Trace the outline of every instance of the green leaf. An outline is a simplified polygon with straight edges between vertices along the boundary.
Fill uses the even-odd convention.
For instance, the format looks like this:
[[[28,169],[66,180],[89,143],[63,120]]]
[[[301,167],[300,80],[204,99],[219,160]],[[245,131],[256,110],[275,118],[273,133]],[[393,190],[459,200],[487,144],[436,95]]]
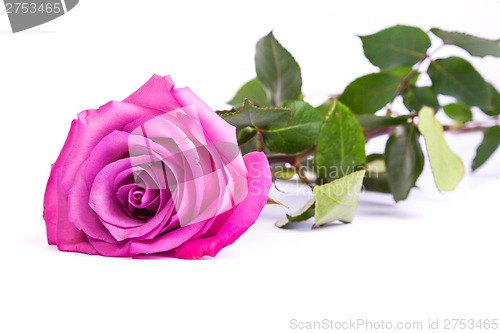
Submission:
[[[252,138],[252,139],[245,143],[241,145],[240,146],[241,154],[244,155],[251,152],[258,151],[256,141],[256,136]]]
[[[306,150],[315,144],[323,121],[323,119],[311,105],[303,101],[292,101],[284,103],[284,106],[291,109],[292,116],[290,123],[283,127],[275,127],[261,131],[266,146],[271,152],[293,154]]]
[[[500,39],[494,40],[481,38],[468,34],[458,32],[454,32],[446,31],[436,28],[432,28],[431,31],[433,33],[437,36],[442,39],[445,44],[454,45],[460,47],[466,51],[473,56],[484,57],[489,55],[496,57],[500,57]]]
[[[358,115],[356,117],[362,128],[365,130],[375,129],[383,127],[394,126],[407,123],[410,116],[404,116],[390,117],[386,116],[364,115]]]
[[[358,203],[358,197],[362,187],[365,170],[360,170],[326,184],[322,185],[318,185],[313,188],[313,193],[316,200],[315,211],[315,225],[318,226],[337,220],[345,223],[349,223],[353,220]]]
[[[245,144],[253,138],[257,133],[257,132],[254,128],[247,126],[248,127],[244,127],[237,130],[237,137],[238,145],[240,145],[240,146]]]
[[[251,80],[246,83],[240,88],[236,94],[228,103],[236,108],[240,108],[245,98],[249,100],[256,105],[261,106],[270,106],[271,104],[268,99],[265,90],[263,86],[257,78]]]
[[[300,67],[293,57],[275,38],[272,32],[257,42],[255,60],[257,77],[267,90],[269,99],[273,105],[282,105],[285,101],[299,99],[301,92],[302,81]]]
[[[472,170],[476,170],[486,162],[497,149],[500,144],[500,126],[494,126],[485,130],[483,139],[480,145],[478,146],[476,154],[472,164]]]
[[[405,106],[411,111],[416,111],[420,110],[423,106],[428,106],[433,108],[435,112],[440,108],[440,105],[436,95],[433,90],[429,87],[421,87],[409,86],[403,94],[403,101]]]
[[[243,105],[239,110],[223,111],[217,111],[217,114],[232,125],[238,128],[249,126],[259,129],[265,129],[273,127],[287,126],[291,119],[292,112],[289,108],[277,107],[259,107],[250,102],[249,100],[245,99]]]
[[[365,142],[362,129],[352,112],[344,105],[337,101],[333,110],[330,114],[321,128],[317,141],[316,154],[316,166],[318,179],[318,183],[328,182],[331,180],[342,177],[356,170],[357,166],[365,164]]]
[[[480,106],[480,109],[486,114],[490,116],[495,116],[500,115],[500,94],[496,88],[492,85],[490,83],[486,83],[488,91],[488,101],[486,105]]]
[[[416,128],[413,124],[406,124],[397,127],[387,141],[385,152],[385,162],[387,169],[389,187],[396,202],[404,200],[408,197],[410,190],[414,187],[417,180],[422,172],[424,164],[424,156],[419,143],[419,134]]]
[[[383,30],[371,35],[365,36],[360,36],[362,42],[365,55],[371,63],[383,69],[399,66],[407,65],[411,66],[426,57],[426,51],[432,45],[429,37],[425,32],[418,28],[408,26],[398,25]]]
[[[443,129],[441,125],[434,116],[434,112],[431,108],[425,107],[419,112],[419,120],[418,129],[425,139],[427,151],[437,188],[441,191],[450,191],[456,188],[464,174],[464,167],[462,162],[458,156],[451,151],[443,136]]]
[[[488,89],[486,83],[482,77],[469,62],[461,58],[454,57],[443,59],[439,59],[431,62],[428,72],[433,84],[432,87],[435,92],[440,94],[452,96],[456,98],[467,105],[474,106],[480,106],[488,104]]]
[[[402,81],[413,70],[409,67],[398,67],[392,69],[366,75],[355,80],[348,85],[339,100],[345,104],[356,114],[366,114],[373,113],[382,108],[394,98]]]
[[[324,119],[333,109],[335,107],[336,99],[334,98],[329,98],[329,99],[319,106],[318,105],[315,109],[318,114]]]
[[[468,122],[472,120],[473,115],[469,107],[467,107],[461,104],[456,103],[452,103],[445,106],[443,108],[444,111],[448,117],[460,123],[464,123]]]
[[[311,198],[303,207],[293,214],[292,215],[286,214],[286,217],[281,220],[276,222],[274,226],[281,227],[279,228],[284,227],[290,223],[291,222],[300,222],[305,221],[309,219],[314,216],[315,206],[315,199]]]
[[[387,171],[383,154],[372,154],[367,156],[366,171],[363,183],[363,187],[367,190],[370,191],[382,193],[391,193],[388,181]]]

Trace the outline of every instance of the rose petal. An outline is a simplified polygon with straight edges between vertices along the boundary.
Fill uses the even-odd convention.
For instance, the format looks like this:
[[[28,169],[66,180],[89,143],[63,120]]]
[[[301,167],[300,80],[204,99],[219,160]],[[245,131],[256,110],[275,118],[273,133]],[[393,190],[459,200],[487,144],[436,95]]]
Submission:
[[[161,77],[163,76],[154,75],[139,89],[124,100],[124,102],[131,103],[166,112],[181,107],[182,105],[178,103],[176,99],[171,96],[170,93],[174,86],[173,82],[169,76]]]
[[[93,254],[97,254],[96,250],[90,245],[84,233],[76,228],[68,219],[76,214],[69,215],[68,204],[68,197],[70,190],[75,185],[75,178],[79,169],[100,140],[108,134],[137,119],[139,115],[151,117],[157,116],[163,112],[157,110],[153,110],[131,104],[114,102],[110,102],[96,110],[87,110],[80,113],[77,120],[73,121],[69,136],[58,159],[54,165],[48,184],[44,201],[47,231],[49,244],[57,243],[59,249],[65,251],[72,251]],[[57,216],[57,228],[54,228],[54,216]],[[54,196],[57,196],[57,205],[54,205]],[[54,229],[57,229],[56,236],[54,238]],[[86,189],[81,188],[84,193]]]
[[[122,210],[117,197],[116,199],[115,181],[117,175],[122,178],[131,176],[123,175],[123,171],[131,168],[132,162],[136,165],[146,164],[155,156],[141,156],[130,159],[126,158],[120,162],[121,169],[116,169],[113,175],[108,174],[109,178],[98,181],[104,182],[109,186],[106,201],[103,196],[94,200],[101,204],[105,202],[111,206],[101,212],[101,219],[89,205],[90,199],[90,190],[95,184],[97,174],[110,165],[120,157],[128,154],[131,140],[135,142],[143,143],[145,138],[131,138],[129,133],[118,131],[113,131],[101,140],[92,151],[86,163],[81,167],[76,176],[71,191],[70,198],[70,210],[74,212],[80,212],[77,214],[72,214],[69,218],[71,222],[79,229],[84,231],[87,235],[95,239],[103,240],[112,243],[116,243],[116,240],[122,240],[122,237],[114,238],[107,229],[111,228],[116,231],[115,237],[123,232],[118,232],[113,226],[118,226],[122,228],[127,228],[140,227],[144,225],[144,221],[137,221],[129,218],[125,219],[116,218]],[[129,232],[136,237],[148,234],[156,228],[161,228],[164,226],[156,224],[145,227],[139,231]],[[103,214],[110,211],[116,212],[117,215]],[[107,224],[103,225],[102,219],[106,220]],[[152,146],[158,150],[162,147]],[[166,152],[160,152],[165,156]],[[117,201],[109,201],[112,198]]]
[[[145,146],[149,149],[148,153],[158,155],[158,159],[166,155],[156,148],[150,141],[166,148],[169,156],[173,154],[172,158],[165,162],[170,167],[169,161],[174,159],[184,163],[181,169],[183,173],[176,172],[177,168],[173,170],[174,178],[169,180],[169,186],[181,226],[206,220],[214,216],[218,210],[218,202],[222,201],[220,187],[212,185],[217,185],[217,175],[212,170],[211,155],[208,150],[209,146],[205,139],[203,131],[194,111],[189,108],[181,108],[151,119],[143,124],[137,129],[132,131],[135,137],[142,137],[147,138],[150,145],[137,146],[141,150]],[[168,129],[169,138],[165,141],[165,129]],[[132,156],[146,152],[132,152]]]
[[[104,256],[115,257],[130,257],[130,241],[119,242],[111,243],[97,239],[95,239],[89,236],[88,240],[93,247],[95,248],[98,253]]]
[[[59,185],[61,180],[62,174],[61,170],[73,146],[78,129],[77,122],[73,121],[66,141],[55,163],[52,165],[51,172],[44,197],[44,219],[46,223],[47,235],[48,243],[57,245],[59,250],[64,251],[73,251],[91,254],[98,254],[96,250],[91,246],[83,232],[74,227],[68,220],[68,199],[66,193],[59,190]]]
[[[223,248],[231,244],[238,238],[255,222],[267,201],[268,193],[272,183],[269,166],[266,156],[263,153],[256,152],[247,154],[243,158],[244,162],[248,170],[248,193],[244,200],[235,208],[231,215],[225,223],[215,223],[213,227],[221,227],[213,236],[188,240],[174,250],[175,252],[174,256],[178,258],[189,259],[197,259],[205,255],[214,256]],[[215,232],[215,230],[209,230],[208,234]]]
[[[183,108],[194,105],[204,131],[213,142],[234,142],[236,129],[220,117],[212,110],[188,88],[180,88],[174,89],[174,83],[169,76],[162,77],[162,76],[155,75],[134,93],[124,100],[124,102],[137,104],[149,108],[169,112],[176,109]]]
[[[207,141],[210,142],[212,154],[215,149],[218,153],[218,157],[214,157],[216,169],[225,169],[228,174],[228,190],[224,199],[223,206],[229,208],[240,202],[246,194],[245,182],[241,182],[242,178],[246,178],[246,170],[242,159],[238,158],[240,154],[236,141],[235,128],[225,121],[212,110],[187,87],[185,88],[179,88],[172,91],[173,95],[181,105],[187,105],[194,104],[204,132],[207,137]]]
[[[96,176],[102,169],[104,167],[110,163],[128,157],[129,151],[128,141],[130,134],[122,131],[115,130],[101,139],[90,153],[84,168],[79,169],[83,171],[83,175],[88,189],[90,189]]]
[[[89,237],[89,241],[100,254],[105,256],[120,257],[124,257],[133,256],[141,254],[148,254],[165,252],[181,244],[198,232],[204,225],[200,223],[197,223],[181,228],[172,231],[168,233],[168,239],[164,236],[155,239],[139,241],[135,240],[129,240],[112,244],[96,239]]]
[[[95,110],[87,110],[80,113],[76,122],[77,128],[72,147],[64,163],[64,173],[58,186],[65,191],[68,192],[72,185],[75,176],[78,170],[102,138],[116,130],[119,130],[127,124],[142,116],[156,116],[161,114],[161,111],[149,109],[132,104],[116,102],[110,102]]]
[[[147,254],[166,252],[182,244],[188,240],[200,230],[204,227],[206,221],[198,223],[190,224],[170,232],[164,235],[148,240],[139,241],[135,240],[131,241],[130,246],[130,255]]]
[[[145,223],[141,220],[137,220],[129,217],[125,212],[121,204],[115,194],[114,183],[114,178],[125,169],[130,168],[133,163],[137,160],[150,158],[147,156],[142,156],[117,161],[109,164],[101,170],[96,177],[92,186],[88,202],[90,206],[97,215],[102,223],[117,241],[121,241],[130,238],[144,237],[154,230],[161,229],[168,221],[168,219],[173,210],[173,204],[168,204],[159,212]],[[90,233],[91,231],[86,223],[75,217],[75,224],[77,223],[83,227],[86,233],[95,238],[102,239],[101,237],[95,237]],[[154,234],[149,236],[154,238]]]
[[[94,210],[89,205],[89,191],[83,175],[83,170],[80,170],[76,176],[68,200],[69,211],[74,212],[78,212],[77,214],[73,213],[66,218],[72,225],[85,233],[85,234],[94,238],[98,238],[111,243],[116,243],[116,241],[99,219]],[[84,170],[85,163],[83,167]]]
[[[209,141],[216,142],[224,142],[228,143],[235,142],[235,138],[236,128],[221,118],[197,96],[188,88],[179,88],[172,90],[172,95],[178,102],[181,106],[195,105],[203,130],[209,138]]]
[[[92,246],[83,232],[79,230],[70,222],[68,218],[70,211],[68,208],[68,199],[65,193],[58,191],[58,212],[57,235],[57,246],[60,251],[64,251],[79,252],[89,254],[98,254],[96,250]]]
[[[76,120],[72,121],[69,133],[62,149],[56,161],[52,166],[44,197],[44,208],[43,215],[46,225],[48,243],[52,245],[57,244],[58,207],[58,176],[59,170],[64,163],[70,151],[73,144],[77,129]]]
[[[235,138],[235,128],[220,117],[202,101],[188,88],[173,89],[174,85],[170,77],[162,77],[155,75],[137,91],[124,101],[139,104],[149,108],[160,109],[168,113],[179,113],[178,118],[185,116],[184,113],[191,117],[193,106],[195,113],[199,119],[204,133],[207,138],[207,144],[215,148],[219,151],[220,157],[219,161],[215,158],[217,169],[224,168],[231,163],[233,168],[228,168],[230,174],[228,178],[229,184],[227,185],[228,189],[222,199],[224,207],[229,208],[241,201],[246,193],[246,189],[242,186],[241,177],[246,177],[246,171],[242,159],[236,157],[240,156],[237,144]],[[187,124],[191,125],[191,121],[184,121],[175,125],[181,128]],[[196,210],[191,216],[181,219],[181,221],[191,221],[195,215]],[[174,97],[177,102],[177,106],[172,102],[170,97]],[[180,108],[183,112],[179,112],[175,108]],[[183,213],[184,209],[177,209]],[[232,145],[232,149],[227,148]]]

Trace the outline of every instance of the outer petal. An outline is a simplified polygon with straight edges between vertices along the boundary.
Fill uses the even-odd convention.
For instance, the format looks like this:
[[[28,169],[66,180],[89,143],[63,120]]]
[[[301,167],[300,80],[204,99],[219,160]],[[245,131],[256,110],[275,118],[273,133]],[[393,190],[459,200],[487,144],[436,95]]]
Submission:
[[[228,208],[233,206],[239,204],[246,194],[247,190],[244,180],[246,179],[246,168],[241,157],[236,138],[236,128],[225,121],[212,110],[187,87],[172,90],[172,94],[178,101],[182,105],[194,105],[207,139],[211,146],[212,154],[216,153],[214,160],[216,169],[224,169],[228,176],[228,181],[224,197],[222,198],[222,206]]]
[[[172,92],[173,97],[177,100],[180,105],[185,106],[194,104],[204,131],[209,137],[211,142],[228,143],[236,143],[236,128],[228,123],[220,117],[187,87],[183,88],[175,89]]]
[[[58,208],[58,174],[59,170],[64,163],[71,149],[77,130],[76,120],[73,120],[65,143],[56,161],[52,166],[44,197],[44,210],[43,215],[46,225],[48,243],[52,245],[57,244],[57,238]]]
[[[119,242],[115,243],[109,243],[101,240],[95,239],[89,236],[88,235],[88,239],[92,245],[98,252],[100,255],[112,257],[129,257],[131,256],[129,252],[130,246],[130,241]]]
[[[175,98],[170,94],[174,87],[174,83],[169,76],[161,77],[163,76],[153,75],[144,85],[124,100],[125,102],[167,112],[178,108],[185,105],[179,104]]]
[[[64,251],[72,251],[90,254],[98,254],[92,246],[91,246],[84,233],[73,226],[68,220],[68,198],[65,192],[59,186],[62,175],[62,168],[73,147],[78,130],[78,125],[76,120],[73,121],[67,138],[58,158],[52,167],[44,198],[44,219],[46,224],[48,244],[57,245],[59,250]]]
[[[169,232],[162,236],[157,237],[153,239],[141,241],[137,240],[132,240],[130,243],[130,255],[133,256],[141,254],[152,254],[166,252],[182,244],[191,238],[200,230],[205,226],[206,221],[190,224]]]
[[[138,118],[143,117],[160,115],[162,111],[153,110],[131,104],[118,102],[109,102],[101,107],[97,110],[87,110],[80,113],[77,120],[78,130],[75,135],[72,148],[69,153],[63,166],[64,170],[59,186],[68,192],[72,185],[76,173],[82,164],[89,156],[91,152],[101,139],[115,130],[121,130],[124,126]]]
[[[162,78],[162,76],[155,75],[134,93],[123,101],[129,103],[167,112],[186,106],[195,105],[204,131],[209,134],[212,141],[217,142],[235,142],[235,128],[218,116],[201,100],[188,88],[182,88],[174,89],[174,84],[169,75]]]
[[[185,259],[197,259],[205,255],[214,256],[223,248],[231,244],[238,238],[255,222],[267,201],[269,190],[272,183],[269,166],[266,156],[263,153],[256,152],[247,154],[243,158],[248,171],[248,193],[244,200],[235,208],[232,214],[215,235],[208,237],[189,240],[178,247],[174,251],[174,257]]]
[[[89,254],[99,254],[89,242],[85,234],[68,221],[69,212],[68,207],[68,201],[67,197],[63,192],[59,191],[58,193],[59,197],[59,204],[58,211],[59,213],[57,229],[57,246],[60,251],[64,251],[77,252]]]

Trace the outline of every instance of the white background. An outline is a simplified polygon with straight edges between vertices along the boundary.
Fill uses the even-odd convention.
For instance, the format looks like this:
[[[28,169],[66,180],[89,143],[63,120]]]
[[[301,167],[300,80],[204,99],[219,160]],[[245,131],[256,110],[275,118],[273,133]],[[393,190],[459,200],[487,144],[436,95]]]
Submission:
[[[1,181],[0,200],[0,332],[293,332],[289,320],[310,321],[329,319],[336,321],[363,318],[373,321],[423,321],[425,328],[429,319],[463,318],[490,319],[500,317],[499,222],[500,187],[499,152],[480,170],[471,174],[469,164],[481,135],[448,136],[452,147],[463,158],[469,171],[457,191],[442,196],[434,187],[428,166],[409,200],[395,205],[389,196],[363,193],[354,224],[336,225],[312,231],[309,223],[292,230],[276,229],[272,223],[283,216],[284,208],[266,207],[257,223],[232,246],[223,250],[217,258],[197,261],[117,259],[60,252],[46,244],[42,202],[46,180],[76,113],[87,108],[95,108],[111,100],[122,100],[154,74],[171,74],[178,87],[188,85],[214,109],[223,108],[239,86],[254,76],[253,58],[255,41],[273,29],[277,38],[293,53],[302,68],[305,98],[316,104],[328,94],[340,92],[353,78],[375,70],[364,58],[358,35],[369,34],[396,23],[463,31],[490,38],[500,38],[500,1],[480,1],[226,1],[113,1],[83,0],[65,16],[23,33],[11,34],[6,14],[0,12],[0,43]],[[500,89],[500,59],[473,59],[473,65]],[[294,210],[304,197],[291,193],[277,196]],[[371,151],[383,148],[381,140],[371,143]],[[466,54],[455,48],[455,54]]]

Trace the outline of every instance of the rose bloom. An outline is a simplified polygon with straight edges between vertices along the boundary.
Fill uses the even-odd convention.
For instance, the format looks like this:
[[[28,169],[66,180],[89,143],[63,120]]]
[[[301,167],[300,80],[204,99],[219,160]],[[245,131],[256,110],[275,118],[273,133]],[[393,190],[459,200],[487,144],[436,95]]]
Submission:
[[[44,198],[44,216],[49,244],[56,244],[59,250],[111,256],[134,256],[144,254],[156,254],[187,259],[196,259],[206,255],[214,256],[224,247],[231,244],[255,222],[267,200],[271,179],[268,162],[264,154],[259,152],[249,153],[242,157],[237,146],[235,128],[221,118],[187,88],[175,89],[170,77],[153,76],[146,84],[122,102],[109,102],[98,109],[82,111],[73,122],[66,141],[58,158],[52,167]]]

